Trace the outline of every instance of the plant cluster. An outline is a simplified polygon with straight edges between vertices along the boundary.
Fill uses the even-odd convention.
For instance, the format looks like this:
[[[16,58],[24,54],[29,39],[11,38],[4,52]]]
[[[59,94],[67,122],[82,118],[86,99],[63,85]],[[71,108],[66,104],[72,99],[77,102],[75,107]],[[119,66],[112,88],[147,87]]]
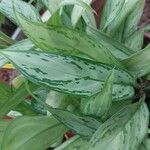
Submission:
[[[144,33],[150,30],[150,25],[138,30],[138,24],[142,14],[145,2],[144,0],[106,0],[105,4],[101,17],[100,25],[96,25],[95,17],[96,13],[91,7],[92,0],[44,0],[38,1],[36,8],[30,3],[20,0],[1,0],[0,5],[0,10],[1,14],[8,18],[21,29],[28,38],[20,41],[13,40],[1,32],[0,35],[0,67],[10,62],[21,74],[13,80],[10,86],[0,83],[0,150],[44,150],[52,146],[56,150],[148,150],[150,147],[150,139],[147,137],[150,131],[149,127],[149,98],[150,86],[149,82],[150,76],[150,45],[143,48],[143,41]],[[44,23],[39,14],[41,8],[46,11],[50,12],[51,16]],[[12,111],[17,112],[22,115],[11,120],[5,120],[2,118]],[[75,135],[70,139],[62,143],[64,135],[67,131],[70,131]]]

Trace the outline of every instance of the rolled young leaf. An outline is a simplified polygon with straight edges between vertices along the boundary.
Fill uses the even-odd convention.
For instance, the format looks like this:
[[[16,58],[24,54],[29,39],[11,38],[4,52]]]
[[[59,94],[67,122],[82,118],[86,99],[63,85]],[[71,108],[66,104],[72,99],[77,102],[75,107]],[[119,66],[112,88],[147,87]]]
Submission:
[[[104,84],[104,86],[101,92],[98,93],[87,100],[88,99],[85,99],[81,100],[81,110],[84,114],[89,115],[91,115],[99,117],[103,119],[107,114],[111,106],[112,102],[112,89],[113,85],[114,71],[112,71],[110,75],[106,78],[106,80]]]

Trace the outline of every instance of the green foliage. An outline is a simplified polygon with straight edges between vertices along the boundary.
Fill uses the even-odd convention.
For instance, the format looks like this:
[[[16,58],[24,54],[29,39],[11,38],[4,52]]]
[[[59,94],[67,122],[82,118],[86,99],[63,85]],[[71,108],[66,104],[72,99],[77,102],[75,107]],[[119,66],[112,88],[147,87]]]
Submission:
[[[51,146],[58,150],[149,150],[149,139],[147,135],[149,120],[149,111],[145,100],[149,94],[149,74],[150,70],[149,57],[150,45],[143,49],[143,37],[145,32],[150,30],[149,26],[137,30],[139,21],[144,7],[144,0],[107,0],[102,13],[100,26],[97,29],[94,15],[94,11],[90,5],[92,0],[48,0],[36,1],[35,7],[30,3],[20,0],[2,0],[0,3],[0,12],[18,26],[25,34],[28,38],[18,42],[11,39],[1,32],[0,35],[0,64],[1,68],[5,63],[11,62],[21,75],[12,81],[11,86],[0,83],[0,150],[45,150]],[[11,110],[19,112],[24,116],[17,117],[10,121],[7,121],[3,119]],[[39,9],[49,11],[51,14],[50,18],[44,23],[39,14]],[[76,135],[62,144],[64,135],[69,129]]]

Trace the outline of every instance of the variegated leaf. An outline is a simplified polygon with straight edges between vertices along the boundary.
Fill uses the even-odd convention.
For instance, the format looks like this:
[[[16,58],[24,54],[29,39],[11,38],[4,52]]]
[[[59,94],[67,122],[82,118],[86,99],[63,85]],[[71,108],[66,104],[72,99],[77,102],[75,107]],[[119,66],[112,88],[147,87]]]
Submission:
[[[77,5],[83,7],[83,8],[88,10],[92,12],[92,8],[81,0],[42,0],[43,4],[48,8],[51,14],[55,13],[56,11],[66,5]]]
[[[149,116],[149,112],[147,107],[145,103],[144,102],[140,102],[140,103],[133,104],[126,107],[121,110],[114,115],[98,128],[99,129],[95,132],[90,141],[87,145],[87,150],[97,150],[101,149],[106,150],[120,150],[118,149],[125,150],[134,150],[138,149],[146,133],[148,128]]]
[[[97,63],[85,59],[77,58],[79,57],[64,56],[53,54],[33,51],[29,51],[23,52],[18,51],[14,52],[10,51],[3,51],[3,54],[13,62],[16,66],[27,78],[33,82],[47,86],[52,89],[66,93],[69,93],[75,95],[90,96],[99,92],[102,88],[105,80],[109,72],[113,67],[105,64]],[[133,77],[123,70],[121,70],[116,67],[115,70],[114,80],[113,91],[113,100],[119,100],[129,98],[133,96],[134,92],[132,85],[136,82],[134,81]]]
[[[50,113],[52,113],[53,116],[68,127],[70,129],[76,132],[77,134],[82,135],[88,137],[88,138],[92,136],[93,134],[102,123],[91,117],[84,117],[86,116],[81,117],[71,113],[68,111],[66,111],[54,108],[48,106],[47,108]]]
[[[80,56],[83,57],[87,57],[94,60],[108,64],[109,64],[122,67],[121,63],[113,56],[109,50],[102,45],[100,44],[91,37],[84,33],[78,31],[63,27],[58,27],[52,26],[50,27],[43,24],[35,23],[32,22],[23,17],[18,14],[17,16],[21,26],[25,34],[32,40],[35,45],[43,50],[58,53],[62,53]]]
[[[40,16],[35,8],[31,5],[21,0],[2,0],[0,3],[0,12],[6,16],[15,23],[18,24],[18,22],[15,15],[15,12],[16,11],[18,13],[24,16],[30,20],[37,22],[41,22]],[[15,7],[15,10],[14,12],[14,8]],[[13,6],[14,4],[14,7],[13,7]]]
[[[116,40],[115,40],[112,38],[111,38],[102,32],[99,31],[90,27],[87,28],[87,33],[91,36],[98,42],[105,46],[116,58],[120,59],[124,59],[133,54],[134,54],[134,51],[128,48],[121,43]]]
[[[139,23],[142,15],[145,3],[145,0],[138,0],[138,1],[135,6],[134,8],[130,13],[127,18],[125,22],[124,31],[123,38],[124,40],[128,40],[129,37],[132,36],[133,33],[137,30],[138,26]]]
[[[88,101],[85,97],[82,101],[81,99],[81,109],[83,113],[87,115],[91,115],[99,117],[103,119],[104,118],[105,118],[111,106],[112,102],[112,91],[114,75],[114,71],[112,71],[110,75],[107,77],[103,87],[102,91],[88,99]]]
[[[150,45],[149,45],[144,49],[142,50],[137,52],[133,55],[126,59],[122,61],[123,63],[126,67],[134,76],[139,77],[143,76],[149,72],[150,72],[150,60],[149,62],[150,56]]]

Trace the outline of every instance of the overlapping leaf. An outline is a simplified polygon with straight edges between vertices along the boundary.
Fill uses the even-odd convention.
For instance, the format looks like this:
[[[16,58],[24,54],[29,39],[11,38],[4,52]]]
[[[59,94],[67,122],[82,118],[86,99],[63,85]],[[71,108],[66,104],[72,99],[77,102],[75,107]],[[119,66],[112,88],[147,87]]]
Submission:
[[[124,5],[125,1],[126,0],[116,0],[114,1],[110,0],[106,0],[105,6],[103,12],[101,19],[101,27],[100,25],[101,30],[105,30],[109,24],[110,26],[111,24],[111,23],[118,15],[121,11]]]
[[[124,31],[123,39],[126,40],[137,30],[138,24],[140,21],[143,11],[145,3],[145,0],[138,0],[134,8],[129,14],[125,22]]]
[[[134,76],[139,77],[143,76],[144,75],[150,71],[150,62],[149,64],[150,60],[149,62],[150,56],[150,45],[149,45],[144,49],[142,50],[135,53],[135,54],[124,60],[123,61],[123,62],[126,67]]]
[[[111,53],[117,58],[122,59],[128,58],[127,57],[134,53],[134,51],[128,48],[119,42],[115,40],[112,38],[111,38],[105,34],[104,33],[92,28],[88,27],[87,32],[90,35],[96,40],[103,45],[108,49],[112,52]]]
[[[106,33],[112,37],[114,37],[119,40],[122,41],[124,29],[124,25],[126,24],[126,20],[129,14],[133,11],[136,6],[140,1],[138,0],[126,0],[123,5],[121,9],[117,8],[118,4],[117,6],[113,5],[114,3],[115,2],[111,0],[108,0],[108,2],[106,6],[105,13],[104,12],[102,18],[104,18],[104,23],[105,21],[105,16],[107,19],[109,15],[112,14],[113,11],[114,9],[116,13],[116,17],[112,20],[114,21],[110,23],[112,24],[109,24],[105,30],[105,34]],[[132,24],[133,22],[130,25],[130,27],[128,29],[132,26],[133,27],[134,27],[136,26]],[[119,0],[119,4],[121,4],[121,1],[120,2]],[[101,25],[102,23],[102,27],[104,26],[102,22]],[[139,14],[137,15],[139,19]],[[118,1],[115,1],[117,3]],[[136,30],[134,29],[133,29],[134,31]],[[117,11],[118,10],[120,11]]]
[[[124,150],[130,150],[128,149],[134,150],[138,148],[139,148],[140,144],[142,141],[146,133],[148,128],[149,116],[149,112],[147,107],[145,103],[143,102],[141,103],[133,104],[126,107],[120,111],[118,112],[99,127],[97,131],[95,132],[90,141],[87,145],[87,150],[100,150],[98,149],[113,150],[119,149]]]
[[[28,93],[23,85],[22,87],[21,87],[15,91],[11,91],[10,87],[8,87],[8,86],[1,83],[0,86],[0,93],[1,91],[0,100],[0,115],[1,119],[4,115],[8,115],[6,114],[13,109],[19,104],[23,101],[28,94]],[[32,84],[31,89],[34,90],[38,87],[37,86]]]
[[[118,66],[122,66],[121,65],[118,60],[114,57],[108,49],[91,38],[91,37],[84,33],[78,31],[63,27],[58,27],[52,26],[50,27],[43,24],[35,23],[32,22],[23,17],[18,14],[17,17],[20,23],[20,25],[27,36],[32,40],[35,45],[43,50],[50,51],[54,53],[65,53],[79,56],[88,57],[97,61]]]
[[[101,124],[102,123],[93,118],[89,117],[81,117],[73,114],[67,111],[59,110],[61,109],[56,109],[49,107],[48,106],[48,110],[52,113],[52,115],[55,117],[61,122],[65,124],[68,128],[73,130],[74,131],[79,134],[87,137],[91,137],[96,130]]]
[[[22,52],[18,51],[14,52],[10,51],[3,51],[3,54],[10,59],[27,78],[33,82],[41,84],[49,87],[55,90],[76,95],[90,96],[98,92],[102,89],[104,82],[109,72],[113,67],[105,64],[97,63],[85,59],[77,58],[79,57],[63,56],[54,54],[32,51]],[[133,96],[134,91],[131,85],[133,85],[134,81],[133,77],[126,72],[122,70],[116,68],[115,69],[113,92],[113,100],[119,100],[128,98]]]
[[[110,72],[112,73],[107,77],[103,87],[102,91],[92,97],[87,100],[85,97],[85,99],[81,101],[81,109],[83,113],[87,115],[91,115],[99,117],[103,118],[101,119],[105,118],[111,106],[112,102],[112,90],[113,84],[114,72]]]

